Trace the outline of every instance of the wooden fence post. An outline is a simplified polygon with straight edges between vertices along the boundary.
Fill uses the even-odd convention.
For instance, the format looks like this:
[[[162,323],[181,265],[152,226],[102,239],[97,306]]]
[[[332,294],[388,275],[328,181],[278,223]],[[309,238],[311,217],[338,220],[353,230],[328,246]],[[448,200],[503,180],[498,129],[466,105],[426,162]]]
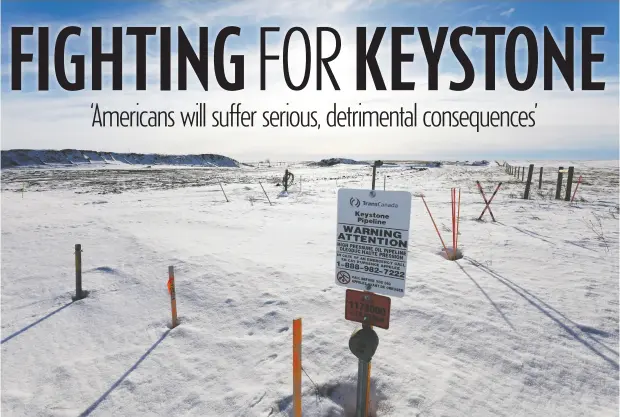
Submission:
[[[525,191],[524,195],[524,199],[529,199],[530,185],[531,185],[534,168],[534,164],[530,164],[528,172],[528,174]]]
[[[561,165],[558,170],[558,175],[557,179],[556,192],[555,199],[558,200],[561,198],[561,193],[562,181],[563,173],[562,175],[563,168]]]
[[[524,181],[524,177],[525,167],[522,167],[521,174],[521,181]]]
[[[543,168],[544,167],[540,167],[539,182],[539,189],[543,188],[542,187]]]
[[[75,244],[75,277],[76,291],[73,300],[76,301],[84,298],[85,295],[82,289],[82,267],[81,252],[82,254],[81,244]]]
[[[574,166],[573,168],[572,166],[568,168],[568,172],[566,190],[565,201],[570,201],[571,199],[571,194],[572,184],[574,172]]]

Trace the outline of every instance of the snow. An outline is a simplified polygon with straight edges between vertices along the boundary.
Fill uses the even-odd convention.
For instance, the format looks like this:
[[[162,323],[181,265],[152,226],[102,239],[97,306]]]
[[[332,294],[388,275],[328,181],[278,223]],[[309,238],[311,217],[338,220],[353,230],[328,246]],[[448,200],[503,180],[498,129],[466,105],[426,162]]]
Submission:
[[[327,168],[290,164],[295,180],[286,198],[277,198],[284,168],[187,169],[177,168],[142,169],[94,168],[2,170],[2,414],[9,416],[292,416],[292,319],[303,317],[303,416],[354,416],[357,360],[348,349],[348,338],[358,325],[344,320],[344,288],[335,285],[336,195],[338,188],[369,188],[371,167],[345,164]],[[537,173],[530,200],[522,200],[524,185],[492,161],[487,167],[449,165],[416,173],[403,164],[378,170],[377,188],[382,190],[384,174],[388,190],[412,191],[411,233],[405,297],[392,299],[390,330],[376,329],[380,340],[372,365],[372,416],[615,416],[618,412],[618,229],[618,161],[599,162],[531,161],[545,169],[543,189],[538,191]],[[423,193],[446,243],[450,240],[450,187],[461,187],[460,249],[464,258],[450,262],[441,255],[441,245],[419,195]],[[572,166],[583,179],[574,204],[549,199],[558,166]],[[166,288],[168,265],[175,266],[179,326],[170,330],[170,300]],[[89,296],[74,303],[74,244],[82,244],[83,286]],[[491,206],[497,222],[486,213],[482,222],[476,220],[485,206],[474,182],[480,180],[488,198],[499,181],[503,183]],[[506,161],[526,167],[530,161]],[[221,194],[220,180],[230,202]],[[258,181],[269,195],[270,205]]]

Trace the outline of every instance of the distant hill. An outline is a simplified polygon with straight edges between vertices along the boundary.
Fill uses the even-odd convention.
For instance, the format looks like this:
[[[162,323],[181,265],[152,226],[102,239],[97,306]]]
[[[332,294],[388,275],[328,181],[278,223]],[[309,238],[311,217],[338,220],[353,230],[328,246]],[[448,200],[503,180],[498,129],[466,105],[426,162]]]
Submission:
[[[211,154],[183,155],[172,155],[108,152],[70,149],[60,150],[38,150],[15,149],[1,151],[1,169],[31,166],[86,166],[95,164],[108,165],[106,164],[129,165],[167,165],[213,167],[240,167],[239,162],[226,156]]]
[[[318,162],[311,162],[308,166],[316,166],[327,167],[336,165],[340,164],[355,165],[369,165],[367,162],[357,161],[351,159],[341,158],[332,158],[330,159],[324,159]]]

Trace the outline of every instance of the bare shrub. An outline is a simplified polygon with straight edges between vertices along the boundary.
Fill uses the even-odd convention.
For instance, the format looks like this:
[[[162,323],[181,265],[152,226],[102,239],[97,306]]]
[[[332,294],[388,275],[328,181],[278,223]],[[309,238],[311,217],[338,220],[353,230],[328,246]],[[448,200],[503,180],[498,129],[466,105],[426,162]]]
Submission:
[[[596,238],[604,244],[607,252],[609,252],[609,247],[605,237],[601,220],[601,217],[594,212],[592,213],[594,220],[584,218],[583,221],[590,230],[595,234]]]

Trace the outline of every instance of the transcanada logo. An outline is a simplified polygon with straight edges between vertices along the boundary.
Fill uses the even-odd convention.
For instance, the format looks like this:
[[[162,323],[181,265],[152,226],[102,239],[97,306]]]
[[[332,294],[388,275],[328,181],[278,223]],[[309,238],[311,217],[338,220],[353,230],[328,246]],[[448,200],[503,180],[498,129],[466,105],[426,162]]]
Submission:
[[[398,208],[398,204],[394,203],[374,202],[362,201],[362,202],[364,206],[373,207],[383,207],[394,208]]]

